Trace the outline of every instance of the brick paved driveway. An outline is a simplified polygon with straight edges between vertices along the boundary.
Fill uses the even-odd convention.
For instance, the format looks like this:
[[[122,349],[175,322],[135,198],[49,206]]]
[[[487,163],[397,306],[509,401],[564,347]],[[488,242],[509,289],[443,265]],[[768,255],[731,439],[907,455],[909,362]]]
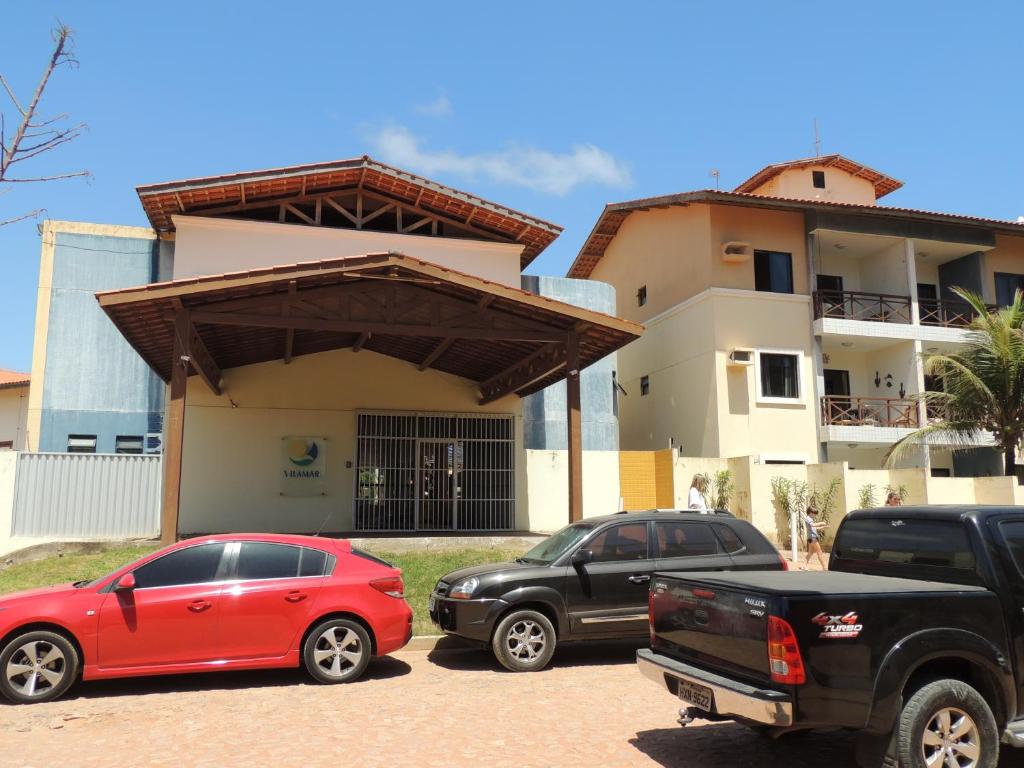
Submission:
[[[174,766],[178,768],[209,766],[442,766],[446,767],[506,765],[522,768],[565,766],[673,766],[783,768],[854,766],[849,735],[814,735],[775,742],[766,741],[735,724],[711,724],[683,729],[674,724],[675,704],[671,697],[635,672],[632,647],[590,647],[564,648],[551,669],[530,676],[499,672],[485,652],[402,652],[374,662],[363,682],[331,688],[309,684],[300,671],[219,674],[94,683],[79,687],[71,698],[31,707],[0,706],[0,766]],[[1000,767],[1024,766],[1024,755],[1005,755]]]

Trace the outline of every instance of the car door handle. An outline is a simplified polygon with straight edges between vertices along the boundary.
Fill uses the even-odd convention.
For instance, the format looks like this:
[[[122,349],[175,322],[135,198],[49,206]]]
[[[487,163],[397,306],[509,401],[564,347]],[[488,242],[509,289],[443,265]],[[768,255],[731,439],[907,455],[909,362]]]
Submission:
[[[205,600],[195,600],[188,605],[188,609],[193,612],[198,613],[206,610],[211,607],[212,603]]]
[[[285,598],[288,602],[297,603],[303,600],[307,597],[306,593],[301,592],[297,591],[293,591],[287,594]]]
[[[629,581],[636,584],[643,583],[650,581],[650,575],[644,574],[640,575],[633,575],[627,578]]]

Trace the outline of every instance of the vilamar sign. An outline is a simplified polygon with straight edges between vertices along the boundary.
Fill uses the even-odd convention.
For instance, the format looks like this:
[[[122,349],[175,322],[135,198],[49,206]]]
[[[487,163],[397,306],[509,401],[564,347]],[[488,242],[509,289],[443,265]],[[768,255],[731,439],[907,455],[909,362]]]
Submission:
[[[284,496],[314,496],[327,494],[327,481],[326,462],[327,440],[323,437],[285,436],[281,441],[281,477],[280,493]]]

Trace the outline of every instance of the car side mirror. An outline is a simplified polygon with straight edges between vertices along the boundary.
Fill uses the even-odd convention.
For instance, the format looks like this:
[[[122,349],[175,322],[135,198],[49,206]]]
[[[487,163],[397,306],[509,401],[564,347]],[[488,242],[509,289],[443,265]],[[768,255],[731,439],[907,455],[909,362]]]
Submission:
[[[136,581],[133,573],[130,572],[123,575],[118,581],[116,587],[116,591],[129,591],[135,589],[136,585]]]
[[[580,549],[575,552],[571,559],[572,566],[581,566],[593,561],[593,551],[589,549]]]

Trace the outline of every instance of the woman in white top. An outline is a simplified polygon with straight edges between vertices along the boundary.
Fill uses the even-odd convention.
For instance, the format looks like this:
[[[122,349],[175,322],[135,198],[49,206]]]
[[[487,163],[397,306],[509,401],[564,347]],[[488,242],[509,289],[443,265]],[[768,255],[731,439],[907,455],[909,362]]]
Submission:
[[[696,510],[704,513],[708,513],[708,506],[705,494],[707,486],[707,479],[702,473],[694,475],[688,496],[688,509],[692,510]]]

